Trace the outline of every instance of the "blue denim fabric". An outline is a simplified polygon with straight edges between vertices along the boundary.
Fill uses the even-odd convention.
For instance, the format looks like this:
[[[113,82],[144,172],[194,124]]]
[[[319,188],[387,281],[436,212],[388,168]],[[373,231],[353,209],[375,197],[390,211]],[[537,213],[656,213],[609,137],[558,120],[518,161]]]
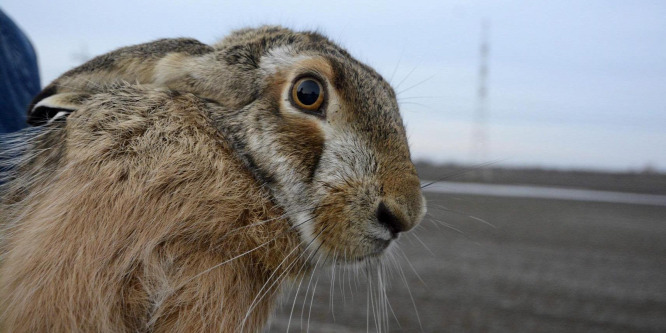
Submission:
[[[28,39],[13,21],[0,9],[0,133],[8,133],[17,131],[27,126],[26,121],[27,108],[31,100],[40,90],[40,82],[36,55],[32,46]]]

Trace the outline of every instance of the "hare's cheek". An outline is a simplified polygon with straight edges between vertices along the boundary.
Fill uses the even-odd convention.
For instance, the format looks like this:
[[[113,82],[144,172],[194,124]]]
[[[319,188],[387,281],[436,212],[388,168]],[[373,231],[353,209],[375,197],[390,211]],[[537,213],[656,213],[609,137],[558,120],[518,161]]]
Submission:
[[[347,218],[349,214],[348,209],[342,200],[334,196],[329,196],[319,204],[314,221],[313,230],[313,234],[320,242],[322,250],[328,254],[342,252],[348,252],[347,248],[352,248],[355,242],[354,235],[358,233],[352,220]]]
[[[319,201],[315,213],[313,228],[313,235],[319,239],[322,248],[329,256],[334,256],[340,260],[349,260],[360,259],[380,250],[374,242],[374,234],[377,227],[373,221],[374,217],[372,208],[377,200],[376,191],[372,191],[367,184],[355,184],[339,184],[329,187],[330,191]]]
[[[309,119],[303,119],[299,117],[285,117],[285,121],[280,126],[276,149],[279,149],[281,155],[285,156],[293,161],[294,170],[305,179],[309,180],[313,177],[323,151],[324,143],[324,134],[316,123]]]

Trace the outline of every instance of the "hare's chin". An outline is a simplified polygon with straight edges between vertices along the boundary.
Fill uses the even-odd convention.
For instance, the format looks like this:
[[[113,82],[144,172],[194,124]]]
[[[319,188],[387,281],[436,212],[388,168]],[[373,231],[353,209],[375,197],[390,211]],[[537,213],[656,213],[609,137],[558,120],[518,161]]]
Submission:
[[[384,253],[387,248],[391,245],[392,241],[391,239],[386,240],[388,239],[377,238],[373,237],[368,239],[370,240],[375,248],[374,250],[370,252],[370,255],[380,255]]]
[[[365,253],[356,253],[353,257],[348,260],[349,263],[358,262],[362,262],[369,259],[381,257],[387,252],[388,252],[394,240],[388,239],[390,240],[380,238],[372,237],[365,237],[364,242],[368,243],[368,247],[366,251],[362,251]]]

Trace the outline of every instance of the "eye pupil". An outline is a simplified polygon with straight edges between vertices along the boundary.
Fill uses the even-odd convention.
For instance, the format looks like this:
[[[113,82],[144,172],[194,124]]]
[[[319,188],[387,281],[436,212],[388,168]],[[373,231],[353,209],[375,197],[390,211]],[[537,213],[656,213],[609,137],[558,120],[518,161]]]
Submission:
[[[291,89],[291,101],[292,105],[304,112],[321,116],[323,116],[325,112],[321,108],[325,98],[325,91],[320,81],[315,78],[305,77],[295,82]]]
[[[304,105],[309,106],[314,104],[319,99],[320,93],[320,87],[318,83],[313,80],[303,80],[298,86],[296,95],[299,101]]]

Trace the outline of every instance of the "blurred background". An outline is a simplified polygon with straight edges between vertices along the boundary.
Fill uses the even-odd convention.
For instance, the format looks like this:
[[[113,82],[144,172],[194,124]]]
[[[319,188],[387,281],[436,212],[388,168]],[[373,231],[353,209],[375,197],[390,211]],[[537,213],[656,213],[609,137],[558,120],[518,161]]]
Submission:
[[[192,37],[211,44],[237,28],[275,23],[296,29],[313,29],[322,32],[383,75],[396,89],[415,161],[424,181],[441,180],[425,188],[430,212],[418,230],[400,241],[400,267],[389,281],[389,330],[411,332],[666,332],[666,102],[666,1],[410,1],[406,2],[358,1],[305,2],[301,1],[110,1],[106,2],[2,0],[0,9],[22,29],[36,50],[42,87],[69,69],[93,57],[120,47],[167,37]],[[269,330],[351,332],[384,329],[372,319],[373,307],[365,280],[341,282],[344,269],[317,273],[308,292],[291,290]]]

